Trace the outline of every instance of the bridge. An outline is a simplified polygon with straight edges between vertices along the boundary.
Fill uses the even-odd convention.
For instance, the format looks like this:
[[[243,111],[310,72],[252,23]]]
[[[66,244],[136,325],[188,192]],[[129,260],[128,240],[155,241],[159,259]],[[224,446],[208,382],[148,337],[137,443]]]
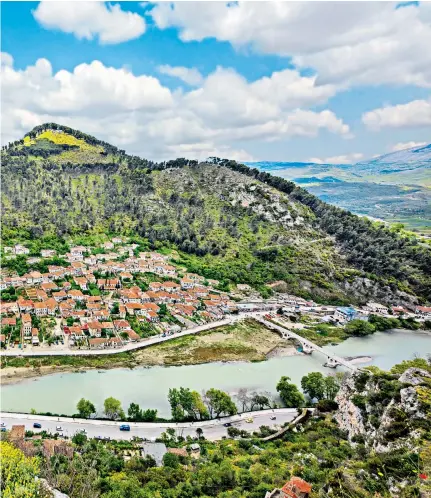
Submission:
[[[329,353],[319,346],[297,334],[291,330],[267,320],[259,316],[255,316],[254,319],[264,325],[268,328],[277,332],[286,340],[293,339],[300,343],[304,354],[312,354],[313,351],[318,351],[327,358],[327,362],[324,366],[335,368],[338,366],[342,366],[352,371],[356,371],[357,367],[348,361],[338,356]]]

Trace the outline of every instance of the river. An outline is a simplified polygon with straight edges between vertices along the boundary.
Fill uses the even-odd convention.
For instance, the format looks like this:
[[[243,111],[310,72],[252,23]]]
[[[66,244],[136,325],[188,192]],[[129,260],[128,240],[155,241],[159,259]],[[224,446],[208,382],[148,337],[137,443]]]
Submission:
[[[61,373],[23,381],[2,387],[1,398],[1,407],[3,411],[28,412],[33,408],[40,413],[50,411],[54,413],[71,414],[76,413],[76,403],[82,397],[89,399],[95,404],[98,410],[102,410],[104,399],[110,396],[120,399],[125,408],[133,401],[145,408],[157,408],[160,416],[169,417],[170,413],[167,397],[169,388],[184,386],[200,391],[213,387],[225,390],[233,396],[242,386],[252,390],[264,390],[276,394],[275,386],[281,376],[286,375],[299,385],[302,376],[312,371],[333,372],[322,366],[326,359],[319,353],[315,352],[310,356],[294,356],[274,358],[258,363],[237,362],[227,363],[214,363],[191,366],[139,368],[133,369],[115,369],[104,371],[91,370],[84,373]],[[393,330],[362,338],[351,338],[338,345],[325,348],[342,357],[367,356],[372,360],[359,365],[375,365],[383,369],[388,369],[405,359],[411,359],[418,355],[424,357],[427,353],[431,353],[431,334],[418,331]]]

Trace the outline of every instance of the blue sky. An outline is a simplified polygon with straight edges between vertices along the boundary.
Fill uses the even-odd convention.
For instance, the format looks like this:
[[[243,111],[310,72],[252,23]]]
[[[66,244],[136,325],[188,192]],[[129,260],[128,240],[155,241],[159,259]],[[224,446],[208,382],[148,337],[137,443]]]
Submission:
[[[335,4],[328,2],[301,4],[238,4],[228,7],[222,2],[214,3],[144,4],[129,2],[114,4],[11,2],[2,2],[1,38],[3,79],[2,98],[2,142],[18,138],[31,127],[49,120],[76,127],[123,147],[127,150],[157,160],[180,156],[203,158],[215,154],[240,160],[255,160],[352,162],[416,143],[430,142],[431,137],[431,54],[430,6],[407,1],[402,8],[390,3]]]

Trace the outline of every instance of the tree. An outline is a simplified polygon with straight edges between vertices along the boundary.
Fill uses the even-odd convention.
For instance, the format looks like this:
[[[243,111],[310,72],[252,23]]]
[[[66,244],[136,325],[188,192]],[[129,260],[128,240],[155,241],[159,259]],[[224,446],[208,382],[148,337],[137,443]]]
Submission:
[[[91,415],[96,413],[96,410],[94,404],[90,402],[90,401],[83,398],[81,398],[77,404],[77,409],[80,416],[84,418],[88,418],[92,416]]]
[[[256,405],[261,410],[266,407],[271,409],[271,401],[270,397],[265,394],[256,392],[252,394],[251,399],[251,403],[250,410],[253,410]]]
[[[205,392],[205,398],[209,413],[212,419],[213,417],[217,418],[221,415],[233,415],[237,413],[237,408],[235,404],[229,395],[223,391],[213,388],[212,388]]]
[[[192,391],[188,388],[180,387],[179,389],[175,388],[169,389],[168,398],[171,408],[172,418],[175,420],[180,421],[188,419],[195,420],[200,420],[208,418],[209,415],[201,396],[197,391]]]
[[[178,455],[171,453],[165,453],[163,457],[163,465],[174,469],[179,467],[180,463],[180,459],[179,459]]]
[[[283,376],[277,384],[276,388],[282,400],[287,407],[301,407],[304,403],[304,397],[299,391],[296,385],[288,381],[292,380],[287,376]]]
[[[364,320],[352,320],[347,323],[344,329],[347,334],[354,336],[360,336],[358,337],[369,335],[375,332],[376,328],[373,324],[368,322]]]
[[[139,405],[135,403],[131,402],[129,406],[128,411],[128,419],[131,421],[140,421],[142,418],[142,411]]]
[[[121,406],[121,402],[113,397],[110,397],[104,400],[104,412],[107,417],[112,420],[119,419],[124,419],[125,415],[123,410]]]
[[[250,401],[250,396],[247,388],[240,388],[236,396],[237,400],[241,403],[241,411],[244,412],[248,409]]]
[[[301,386],[303,390],[311,399],[315,399],[319,400],[325,397],[325,380],[321,372],[311,372],[311,373],[302,377],[301,382]]]
[[[39,471],[38,459],[26,457],[22,451],[16,448],[8,442],[0,441],[0,448],[1,485],[1,494],[3,498],[32,497],[39,496],[40,483],[35,479]]]
[[[77,445],[79,446],[83,446],[86,442],[87,440],[87,436],[81,432],[77,432],[72,438],[72,442]]]
[[[340,386],[340,381],[338,377],[330,375],[327,375],[324,380],[325,382],[325,398],[332,401],[334,400],[339,390]]]

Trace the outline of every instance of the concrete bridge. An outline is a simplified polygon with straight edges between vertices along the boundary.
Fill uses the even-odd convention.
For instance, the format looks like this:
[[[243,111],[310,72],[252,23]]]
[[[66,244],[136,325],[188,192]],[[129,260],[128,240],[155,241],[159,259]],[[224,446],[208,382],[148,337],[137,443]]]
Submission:
[[[348,361],[342,358],[327,352],[322,348],[310,341],[297,334],[291,330],[267,320],[259,316],[255,316],[254,319],[264,325],[268,328],[277,332],[286,340],[293,339],[300,343],[304,354],[312,354],[313,351],[317,351],[326,356],[327,360],[325,366],[332,368],[336,368],[338,366],[342,366],[352,371],[356,371],[357,367]]]

